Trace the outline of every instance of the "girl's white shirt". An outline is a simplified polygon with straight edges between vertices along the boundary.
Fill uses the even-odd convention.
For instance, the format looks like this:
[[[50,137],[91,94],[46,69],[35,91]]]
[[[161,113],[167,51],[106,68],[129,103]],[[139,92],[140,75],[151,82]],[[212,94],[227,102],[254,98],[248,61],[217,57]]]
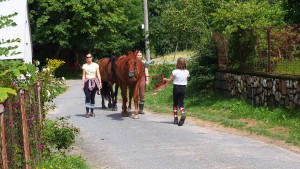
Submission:
[[[86,73],[86,78],[91,79],[96,78],[97,72],[97,68],[98,70],[99,66],[98,64],[93,62],[93,63],[89,65],[86,63],[82,66],[82,69],[84,69]]]
[[[174,78],[173,83],[175,85],[187,85],[188,77],[190,77],[189,71],[187,70],[176,69],[172,71],[172,74]]]

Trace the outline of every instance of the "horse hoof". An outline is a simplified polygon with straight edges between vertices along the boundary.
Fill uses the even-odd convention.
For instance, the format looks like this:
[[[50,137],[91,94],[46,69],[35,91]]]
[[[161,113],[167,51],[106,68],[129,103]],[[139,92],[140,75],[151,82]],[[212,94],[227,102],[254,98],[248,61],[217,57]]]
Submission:
[[[122,117],[128,117],[130,115],[127,113],[128,114],[122,113]]]
[[[106,106],[102,106],[102,109],[107,109],[107,107]]]
[[[137,115],[133,115],[133,119],[139,119],[139,116]]]

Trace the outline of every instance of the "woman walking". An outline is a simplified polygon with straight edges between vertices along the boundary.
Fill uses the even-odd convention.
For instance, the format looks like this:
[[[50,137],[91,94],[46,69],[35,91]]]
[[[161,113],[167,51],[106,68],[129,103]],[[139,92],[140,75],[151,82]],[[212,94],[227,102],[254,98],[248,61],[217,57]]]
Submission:
[[[148,72],[148,65],[145,61],[144,64],[144,71],[142,77],[140,81],[139,88],[139,114],[144,114],[143,110],[144,106],[145,91],[146,87],[149,83]],[[142,59],[142,52],[140,51],[138,51],[137,56],[141,61]]]
[[[96,63],[92,62],[92,56],[89,52],[86,56],[86,62],[82,67],[83,72],[82,73],[82,88],[85,94],[85,100],[86,114],[86,118],[89,118],[89,116],[95,116],[94,112],[95,100],[95,96],[96,92],[100,90],[102,88],[101,77],[99,69],[99,65]]]

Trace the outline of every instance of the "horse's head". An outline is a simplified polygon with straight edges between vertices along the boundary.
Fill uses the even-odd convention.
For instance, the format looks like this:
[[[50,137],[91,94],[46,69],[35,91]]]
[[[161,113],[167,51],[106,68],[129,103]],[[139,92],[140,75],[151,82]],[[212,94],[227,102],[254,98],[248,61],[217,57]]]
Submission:
[[[129,53],[126,57],[126,63],[125,61],[126,68],[128,72],[128,77],[129,81],[136,81],[140,79],[142,75],[144,67],[143,62],[141,62],[141,60],[136,57],[136,53]]]

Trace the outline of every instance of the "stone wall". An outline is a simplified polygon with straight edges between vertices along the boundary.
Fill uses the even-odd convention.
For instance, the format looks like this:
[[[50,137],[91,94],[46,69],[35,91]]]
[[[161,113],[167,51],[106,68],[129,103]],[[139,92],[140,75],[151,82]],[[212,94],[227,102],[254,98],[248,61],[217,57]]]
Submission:
[[[253,105],[263,106],[280,107],[287,107],[300,108],[300,96],[299,98],[300,90],[300,77],[290,76],[277,76],[273,75],[253,74],[247,74],[224,72],[220,72],[220,71],[216,73],[215,84],[215,91],[220,94],[226,97],[232,97],[245,99],[250,100]]]

